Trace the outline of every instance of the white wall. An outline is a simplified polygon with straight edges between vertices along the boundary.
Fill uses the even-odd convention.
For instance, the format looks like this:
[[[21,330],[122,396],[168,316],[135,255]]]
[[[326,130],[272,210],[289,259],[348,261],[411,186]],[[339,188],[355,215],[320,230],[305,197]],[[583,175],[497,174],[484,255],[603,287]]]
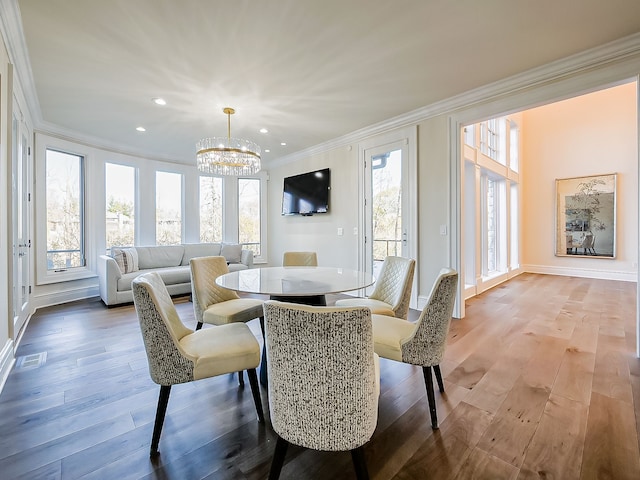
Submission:
[[[10,175],[10,142],[12,125],[11,120],[11,111],[9,107],[12,103],[12,98],[9,87],[11,83],[11,70],[9,66],[9,58],[4,43],[0,40],[0,202],[1,206],[0,211],[0,390],[4,384],[13,360],[13,346],[9,328],[13,321],[9,297],[11,290],[8,281],[10,277],[9,262],[11,253],[9,246],[9,233],[10,211],[6,206],[11,204],[10,199],[11,190]]]
[[[358,265],[358,238],[353,232],[358,226],[358,150],[356,146],[338,148],[269,170],[268,193],[268,260],[270,266],[281,265],[284,251],[317,251],[319,265],[357,269]],[[305,216],[281,216],[281,207],[284,177],[329,167],[331,171],[331,188],[328,213]],[[338,228],[343,228],[343,235],[338,235]]]
[[[637,272],[638,218],[638,174],[636,86],[635,82],[525,111],[522,130],[523,142],[523,249],[522,258],[525,270],[534,272],[614,278],[635,281]],[[602,174],[618,173],[617,198],[617,242],[615,259],[563,257],[555,257],[555,179]]]

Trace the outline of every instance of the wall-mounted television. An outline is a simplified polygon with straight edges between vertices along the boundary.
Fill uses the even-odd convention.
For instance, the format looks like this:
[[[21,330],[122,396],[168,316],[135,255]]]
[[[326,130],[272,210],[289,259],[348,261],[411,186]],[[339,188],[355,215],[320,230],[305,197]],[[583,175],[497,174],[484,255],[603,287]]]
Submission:
[[[318,213],[327,213],[329,209],[330,179],[330,169],[327,168],[284,178],[282,206],[282,215],[310,215]]]

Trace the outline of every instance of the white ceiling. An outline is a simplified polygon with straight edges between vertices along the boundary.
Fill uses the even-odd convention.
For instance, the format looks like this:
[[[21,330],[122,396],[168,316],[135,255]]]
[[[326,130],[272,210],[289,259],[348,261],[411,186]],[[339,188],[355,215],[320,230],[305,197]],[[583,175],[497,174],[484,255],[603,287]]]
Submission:
[[[179,0],[18,0],[35,89],[41,111],[37,119],[42,128],[70,132],[130,151],[187,163],[194,162],[195,144],[201,137],[226,135],[225,105],[236,108],[231,120],[232,136],[245,137],[272,151],[263,155],[264,163],[322,143],[475,88],[640,31],[640,0]],[[152,97],[165,97],[169,105],[161,108],[152,103]],[[136,132],[137,125],[146,127],[146,133]],[[262,126],[270,130],[268,134],[257,133]]]

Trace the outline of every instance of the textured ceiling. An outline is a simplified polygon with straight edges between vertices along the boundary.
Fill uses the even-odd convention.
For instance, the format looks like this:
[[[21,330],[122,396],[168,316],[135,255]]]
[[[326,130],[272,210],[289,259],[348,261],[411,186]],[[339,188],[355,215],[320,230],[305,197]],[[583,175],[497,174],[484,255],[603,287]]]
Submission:
[[[225,105],[237,109],[231,121],[232,135],[247,138],[272,151],[263,155],[264,163],[299,151],[469,90],[640,31],[640,0],[484,0],[106,0],[18,0],[29,57],[43,124],[132,151],[189,163],[194,162],[196,140],[206,136],[226,135]],[[169,105],[160,108],[151,102],[152,97],[164,97]],[[269,129],[269,134],[257,133],[261,127]],[[148,130],[144,133],[135,132],[140,125]]]

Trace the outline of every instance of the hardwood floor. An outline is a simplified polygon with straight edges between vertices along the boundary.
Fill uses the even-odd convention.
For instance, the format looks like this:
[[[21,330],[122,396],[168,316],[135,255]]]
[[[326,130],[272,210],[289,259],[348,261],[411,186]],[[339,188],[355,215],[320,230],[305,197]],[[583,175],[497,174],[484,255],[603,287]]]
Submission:
[[[524,274],[467,302],[467,317],[453,322],[442,368],[447,393],[436,392],[440,430],[432,431],[421,369],[382,359],[378,427],[364,451],[372,479],[640,479],[640,362],[635,355],[635,283]],[[150,478],[183,479],[261,479],[267,476],[275,442],[270,423],[258,424],[248,383],[241,389],[231,375],[173,387],[157,460],[150,460],[148,453],[159,387],[151,382],[134,307],[130,306],[108,309],[94,299],[40,310],[32,318],[16,355],[26,363],[15,366],[0,397],[0,477],[4,479],[127,479]],[[354,479],[350,453],[317,452],[290,447],[281,479]],[[192,304],[184,297],[175,301],[185,323],[194,326]],[[30,364],[39,354],[47,354],[40,366]],[[258,321],[250,322],[251,329],[260,338]],[[267,407],[267,394],[263,388],[263,404]]]

